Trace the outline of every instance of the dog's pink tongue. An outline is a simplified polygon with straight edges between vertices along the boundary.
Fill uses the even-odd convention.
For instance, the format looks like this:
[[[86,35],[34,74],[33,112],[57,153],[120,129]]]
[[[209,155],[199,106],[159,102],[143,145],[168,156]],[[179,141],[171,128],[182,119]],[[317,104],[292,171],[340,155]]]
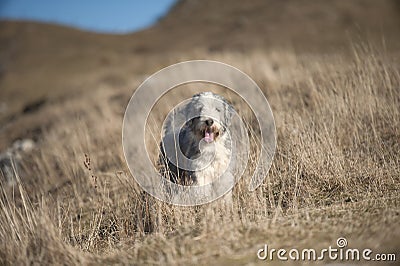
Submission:
[[[214,134],[213,132],[209,133],[210,132],[205,132],[205,135],[204,140],[208,143],[212,142],[214,139]]]

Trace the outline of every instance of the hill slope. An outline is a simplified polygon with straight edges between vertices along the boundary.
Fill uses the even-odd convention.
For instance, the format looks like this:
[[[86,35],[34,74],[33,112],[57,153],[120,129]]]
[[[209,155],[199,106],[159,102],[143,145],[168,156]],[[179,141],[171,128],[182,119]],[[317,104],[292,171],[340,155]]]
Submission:
[[[64,27],[30,22],[0,22],[0,98],[7,99],[11,112],[17,112],[23,109],[22,102],[31,101],[79,87],[91,76],[104,72],[124,72],[128,67],[131,72],[148,73],[149,67],[152,71],[164,55],[181,54],[198,49],[210,51],[222,51],[233,50],[245,52],[254,49],[268,50],[285,47],[299,52],[324,53],[347,49],[349,42],[360,38],[378,42],[385,40],[387,49],[394,50],[399,49],[400,23],[400,5],[395,0],[375,1],[291,1],[257,0],[246,3],[239,1],[209,1],[179,1],[168,15],[151,28],[136,33],[125,35],[107,35],[90,33]],[[149,55],[157,56],[156,60],[148,60]]]

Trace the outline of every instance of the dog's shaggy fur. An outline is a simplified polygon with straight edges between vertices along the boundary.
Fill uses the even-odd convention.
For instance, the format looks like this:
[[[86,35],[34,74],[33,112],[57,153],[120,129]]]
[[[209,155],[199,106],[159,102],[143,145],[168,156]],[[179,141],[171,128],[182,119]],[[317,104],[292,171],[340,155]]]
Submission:
[[[193,96],[187,105],[181,109],[169,115],[164,126],[164,136],[160,146],[160,155],[159,162],[161,166],[161,174],[173,182],[182,185],[197,185],[201,186],[211,183],[225,172],[229,164],[230,158],[230,140],[227,135],[227,129],[230,125],[234,109],[222,96],[209,92],[203,92]],[[190,161],[189,165],[179,165],[179,158],[173,162],[167,158],[166,154],[165,145],[172,145],[172,153],[178,155],[178,140],[182,156],[186,157]],[[186,123],[180,128],[175,122],[178,117],[185,118]],[[207,161],[208,165],[204,166]]]

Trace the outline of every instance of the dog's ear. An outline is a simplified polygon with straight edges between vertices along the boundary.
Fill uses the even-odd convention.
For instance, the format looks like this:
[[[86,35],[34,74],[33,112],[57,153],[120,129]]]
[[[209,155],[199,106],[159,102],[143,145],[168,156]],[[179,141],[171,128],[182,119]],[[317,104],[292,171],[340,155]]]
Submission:
[[[235,110],[232,105],[231,105],[227,102],[225,102],[225,117],[226,121],[225,122],[228,127],[231,123],[232,118],[235,112]]]
[[[192,115],[193,111],[192,109],[191,111],[191,108],[189,104],[180,112],[185,116],[185,118],[186,124],[190,126],[193,122],[192,119],[193,113]]]

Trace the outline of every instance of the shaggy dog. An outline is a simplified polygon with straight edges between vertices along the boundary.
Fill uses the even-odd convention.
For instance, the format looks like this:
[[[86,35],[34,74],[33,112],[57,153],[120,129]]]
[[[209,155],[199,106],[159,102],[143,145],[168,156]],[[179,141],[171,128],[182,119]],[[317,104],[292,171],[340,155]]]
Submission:
[[[169,114],[164,125],[164,135],[160,147],[160,154],[159,161],[161,174],[173,182],[182,185],[193,185],[202,186],[211,183],[225,172],[230,162],[231,150],[230,139],[228,135],[227,130],[230,125],[234,109],[222,96],[209,92],[203,92],[193,96],[185,106]]]

